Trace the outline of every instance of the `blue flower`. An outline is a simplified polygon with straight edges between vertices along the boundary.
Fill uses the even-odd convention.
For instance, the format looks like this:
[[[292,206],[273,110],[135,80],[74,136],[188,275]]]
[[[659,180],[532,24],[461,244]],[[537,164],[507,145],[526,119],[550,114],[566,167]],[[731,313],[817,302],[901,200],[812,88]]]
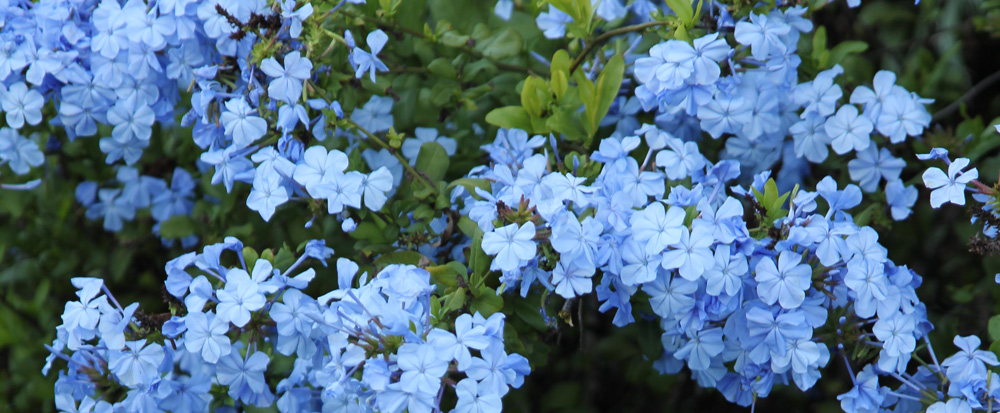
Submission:
[[[494,14],[503,20],[508,21],[512,15],[514,4],[512,0],[498,0],[494,7]],[[473,396],[477,393],[473,390],[472,394]]]
[[[867,192],[875,192],[880,181],[883,177],[887,183],[899,179],[899,176],[905,165],[905,161],[901,159],[894,157],[888,149],[884,148],[879,149],[873,144],[866,149],[857,151],[857,158],[848,162],[848,168],[851,179],[858,182],[861,189]]]
[[[220,302],[216,308],[217,315],[223,322],[231,322],[238,327],[243,327],[251,320],[251,312],[261,309],[265,303],[264,295],[260,291],[257,283],[250,279],[250,275],[240,269],[232,269],[226,275],[226,281],[225,288],[217,290],[216,294]]]
[[[725,347],[723,341],[721,328],[712,328],[697,332],[679,349],[672,355],[679,360],[687,360],[689,368],[693,371],[703,371],[708,369],[711,365],[712,359],[722,353]]]
[[[229,323],[218,317],[213,313],[190,312],[184,318],[184,323],[187,331],[184,335],[184,346],[190,352],[199,356],[208,363],[215,364],[221,357],[226,356],[232,351],[231,341],[226,335],[229,330]]]
[[[9,126],[15,129],[20,129],[26,122],[31,125],[37,125],[42,121],[41,110],[44,105],[44,100],[41,94],[37,91],[33,89],[29,89],[22,81],[14,84],[5,92],[0,88],[0,105],[6,114],[6,121]]]
[[[225,104],[226,110],[220,116],[220,120],[225,128],[225,134],[232,136],[234,144],[239,147],[246,147],[265,135],[267,131],[267,122],[262,118],[253,114],[256,112],[243,98],[229,99]]]
[[[933,208],[938,208],[946,202],[950,202],[959,205],[965,205],[965,193],[966,185],[973,180],[978,178],[978,171],[975,167],[967,171],[962,170],[971,163],[968,158],[959,158],[949,164],[947,176],[941,169],[934,167],[930,168],[923,173],[922,178],[925,185],[928,189],[932,189],[930,203]]]
[[[596,270],[593,266],[584,261],[578,260],[567,261],[561,259],[552,273],[552,283],[555,287],[555,292],[564,298],[568,299],[586,294],[591,292],[593,288],[593,283],[592,278]]]
[[[307,2],[300,8],[298,10],[294,10],[296,4],[296,0],[282,0],[281,3],[282,16],[289,28],[289,35],[293,38],[298,38],[302,31],[302,22],[311,16],[314,10],[311,4]]]
[[[801,311],[789,312],[783,312],[776,315],[770,310],[755,306],[746,311],[746,326],[749,336],[746,342],[741,343],[744,348],[750,348],[749,357],[751,361],[759,364],[767,362],[774,355],[781,357],[788,352],[788,343],[796,339],[804,339],[811,336],[812,331],[805,323],[805,318]]]
[[[653,46],[649,51],[650,57],[639,58],[635,63],[635,73],[636,79],[650,89],[653,93],[658,94],[664,90],[679,89],[694,72],[694,64],[697,53],[688,42],[676,40],[670,40]]]
[[[400,149],[403,155],[410,161],[410,165],[415,165],[420,149],[424,143],[433,142],[440,144],[448,156],[453,156],[457,148],[457,144],[455,140],[451,138],[443,136],[438,136],[438,129],[430,128],[416,127],[414,133],[416,138],[409,138],[404,141]]]
[[[273,57],[262,60],[260,67],[263,72],[272,78],[267,89],[269,97],[293,104],[301,98],[303,82],[311,76],[313,65],[309,59],[302,57],[298,51],[288,52],[284,57],[284,65],[279,64]]]
[[[714,241],[711,230],[702,226],[694,226],[690,232],[685,229],[681,230],[681,238],[677,243],[671,244],[672,248],[663,254],[661,263],[664,269],[677,269],[680,276],[689,280],[694,281],[701,277],[705,270],[714,266],[714,257],[710,248]]]
[[[44,163],[44,155],[40,150],[37,143],[20,135],[16,130],[4,127],[0,129],[0,161],[7,162],[12,171],[16,174],[21,175],[29,173],[31,167],[36,167]]]
[[[448,362],[440,359],[433,345],[408,343],[400,347],[397,353],[397,364],[402,373],[399,380],[403,390],[412,393],[419,392],[432,395],[436,395],[441,385],[441,378],[448,371]]]
[[[779,20],[770,18],[762,14],[750,13],[750,22],[742,21],[736,24],[735,31],[735,38],[737,42],[751,47],[752,56],[759,61],[764,61],[771,55],[780,55],[785,53],[787,47],[780,37],[790,33],[790,26]]]
[[[255,172],[253,165],[249,160],[245,158],[245,154],[241,153],[241,148],[234,145],[223,149],[219,149],[203,153],[199,159],[203,162],[215,166],[215,172],[212,177],[211,181],[213,185],[218,185],[222,181],[227,189],[227,193],[232,191],[232,187],[235,181],[252,182]]]
[[[390,69],[376,56],[383,49],[388,40],[388,36],[380,28],[367,35],[366,41],[371,51],[370,53],[365,51],[358,47],[352,48],[350,57],[352,65],[354,65],[356,70],[356,78],[361,78],[368,71],[371,82],[376,82],[376,72],[386,72]]]
[[[883,342],[883,352],[892,357],[905,357],[910,355],[914,350],[916,346],[916,340],[915,333],[916,323],[912,316],[897,312],[887,317],[880,317],[871,329],[878,339]]]
[[[483,386],[478,384],[476,380],[471,378],[465,378],[458,382],[455,389],[458,400],[456,404],[454,412],[458,413],[491,412],[502,412],[502,404],[500,395],[493,392],[488,389],[483,389]],[[504,1],[511,2],[511,0],[499,0]]]
[[[892,218],[897,221],[904,220],[912,213],[911,209],[917,200],[918,192],[916,188],[912,185],[904,187],[902,181],[897,179],[893,181],[888,182],[885,187],[885,192],[886,200],[890,209]]]
[[[590,217],[585,218],[582,223],[570,212],[564,216],[565,218],[559,221],[559,225],[555,225],[550,240],[552,247],[565,259],[582,259],[591,265],[596,266],[597,264],[595,256],[599,239],[603,229],[602,223]]]
[[[979,350],[981,340],[976,336],[972,335],[963,337],[956,335],[953,340],[953,344],[961,350],[953,355],[942,361],[941,366],[945,368],[947,377],[953,381],[958,381],[971,379],[985,377],[988,371],[986,365],[993,366],[1000,365],[996,355],[989,351]]]
[[[124,386],[137,387],[150,384],[152,380],[160,375],[158,369],[165,356],[162,345],[152,343],[146,345],[147,341],[143,339],[126,342],[126,351],[111,351],[108,364],[108,368]]]
[[[646,253],[651,255],[660,253],[669,245],[679,242],[682,236],[684,219],[686,214],[682,208],[671,207],[667,211],[661,202],[653,202],[644,209],[633,214],[630,220],[635,240],[643,246]]]
[[[875,261],[862,259],[854,259],[849,262],[847,268],[847,274],[844,278],[844,284],[857,296],[854,305],[854,309],[858,317],[869,318],[875,315],[878,303],[887,299],[889,292],[889,285],[883,269],[884,265]]]
[[[363,176],[360,185],[363,192],[363,199],[365,207],[373,211],[378,211],[382,209],[387,199],[388,194],[393,188],[394,177],[384,165],[369,174]]]
[[[221,358],[216,368],[216,376],[219,384],[229,387],[228,394],[235,399],[251,404],[256,395],[270,394],[264,375],[270,360],[268,356],[262,352],[258,351],[252,353],[244,360],[237,351],[231,353],[226,357]],[[262,406],[271,404],[267,403]]]
[[[854,387],[846,393],[840,395],[836,398],[841,401],[841,408],[846,412],[857,412],[878,411],[885,399],[887,390],[880,387],[878,383],[878,377],[875,373],[872,365],[867,365],[862,371],[857,374]]]
[[[282,179],[274,169],[263,169],[258,168],[254,178],[253,187],[246,201],[247,207],[260,213],[262,218],[267,222],[273,214],[276,207],[288,201],[289,197],[288,191],[282,184]]]
[[[774,260],[768,257],[762,258],[757,264],[755,268],[756,279],[758,283],[757,288],[757,293],[765,303],[772,305],[778,302],[784,309],[796,309],[804,302],[806,290],[810,289],[812,270],[807,264],[800,264],[802,255],[785,249],[779,254],[776,267]]]
[[[355,110],[351,115],[351,119],[363,128],[372,133],[376,133],[389,130],[393,123],[392,109],[393,103],[393,99],[389,97],[372,96],[364,106]]]
[[[870,135],[874,127],[871,121],[867,118],[859,115],[858,109],[852,105],[844,105],[838,110],[836,114],[828,119],[825,124],[825,129],[826,133],[831,139],[831,145],[833,149],[837,154],[842,155],[852,150],[862,150],[867,148],[870,143]]]
[[[536,24],[539,29],[543,31],[543,35],[549,39],[558,39],[565,36],[566,24],[573,22],[572,17],[557,8],[549,6],[549,11],[540,13],[536,19]]]
[[[535,233],[535,224],[529,221],[520,226],[513,223],[484,234],[482,241],[483,251],[487,254],[496,256],[494,262],[497,267],[505,271],[512,271],[518,269],[522,260],[529,260],[535,256],[536,246],[533,240]]]

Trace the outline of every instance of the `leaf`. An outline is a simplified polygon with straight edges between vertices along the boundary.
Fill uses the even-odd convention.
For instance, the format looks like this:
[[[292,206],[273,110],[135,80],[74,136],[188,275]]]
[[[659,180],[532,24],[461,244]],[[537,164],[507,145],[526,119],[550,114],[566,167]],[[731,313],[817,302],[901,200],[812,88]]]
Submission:
[[[587,132],[584,128],[579,116],[574,112],[562,110],[557,112],[546,121],[546,125],[553,131],[563,134],[567,140],[574,141],[579,141],[583,139],[587,136]]]
[[[568,79],[567,74],[563,71],[553,71],[551,77],[550,86],[557,100],[561,100],[568,88]]]
[[[562,72],[568,77],[570,75],[569,70],[571,64],[571,60],[568,53],[565,49],[560,49],[554,53],[552,59],[551,63],[550,68],[551,73]]]
[[[489,272],[491,257],[489,256],[483,251],[481,246],[483,237],[482,230],[473,237],[470,247],[469,267],[473,272],[475,279],[479,280]]]
[[[473,313],[478,312],[485,317],[488,317],[503,308],[503,299],[497,295],[495,291],[484,285],[480,290],[479,294],[473,301],[470,308]]]
[[[1000,315],[995,315],[989,319],[988,326],[988,330],[990,338],[995,341],[1000,340]]]
[[[160,235],[165,238],[182,238],[193,234],[195,229],[195,223],[192,217],[188,215],[174,215],[162,223],[160,227]]]
[[[694,15],[694,11],[690,0],[666,0],[667,5],[675,14],[680,21],[686,23],[691,22]]]
[[[591,120],[592,124],[592,130],[596,131],[596,129],[600,122],[607,114],[613,102],[617,96],[622,83],[625,65],[623,58],[619,55],[615,55],[607,63],[598,77],[596,85],[597,98],[594,116]]]
[[[830,52],[828,62],[827,60],[828,65],[832,66],[843,62],[848,55],[862,53],[868,49],[868,43],[861,41],[845,41],[836,45]]]
[[[818,67],[822,67],[821,56],[826,50],[827,42],[827,38],[825,26],[819,26],[813,35],[812,42],[812,49],[811,56],[813,60],[817,62]]]
[[[278,253],[274,257],[274,268],[278,269],[283,271],[289,268],[295,261],[295,255],[287,245],[286,245],[279,249]]]
[[[450,293],[444,297],[444,302],[442,308],[447,311],[456,311],[462,309],[466,301],[466,291],[464,288],[460,288]]]
[[[482,44],[482,52],[484,56],[493,59],[503,59],[517,55],[523,50],[523,39],[517,31],[509,27],[502,31],[489,37]]]
[[[513,300],[512,304],[515,315],[517,316],[527,324],[539,331],[546,331],[548,328],[543,317],[540,313],[538,307],[534,306],[527,300]]]
[[[475,188],[479,188],[487,192],[490,192],[490,185],[489,181],[485,179],[465,178],[461,178],[451,182],[447,187],[447,190],[443,192],[450,193],[452,189],[458,186],[464,187],[470,194],[474,198],[478,200],[483,199],[476,193]]]
[[[415,251],[403,250],[405,251],[395,251],[384,254],[376,260],[374,262],[375,267],[380,269],[393,264],[413,265],[415,266],[419,264],[423,255]]]
[[[433,183],[442,180],[446,173],[450,163],[450,159],[442,146],[436,142],[425,142],[420,149],[415,166],[417,170],[423,172]]]
[[[451,261],[445,265],[431,266],[426,268],[430,272],[432,279],[437,284],[448,287],[453,287],[457,285],[459,276],[466,277],[468,273],[467,268],[462,264],[455,261]]]
[[[547,103],[543,101],[543,95],[548,93],[548,87],[542,79],[536,76],[530,76],[525,79],[520,95],[521,104],[524,109],[530,116],[535,117],[541,116],[543,110]]]
[[[463,216],[459,219],[458,226],[462,233],[474,239],[477,235],[480,236],[484,233],[480,228],[477,223],[466,216]]]
[[[530,117],[523,107],[517,106],[508,106],[494,109],[486,115],[486,122],[502,128],[511,129],[519,129],[532,132]]]

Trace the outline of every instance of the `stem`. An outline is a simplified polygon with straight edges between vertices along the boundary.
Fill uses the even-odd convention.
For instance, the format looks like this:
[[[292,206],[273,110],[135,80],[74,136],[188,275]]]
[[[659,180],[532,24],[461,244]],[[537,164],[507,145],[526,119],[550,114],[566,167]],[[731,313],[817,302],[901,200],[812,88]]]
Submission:
[[[998,71],[980,81],[958,99],[936,113],[932,117],[932,122],[939,122],[944,118],[949,116],[954,112],[959,109],[960,105],[966,101],[972,98],[986,89],[994,83],[1000,80],[1000,71]]]
[[[394,150],[380,138],[365,129],[351,119],[345,119],[351,126],[355,128],[371,140],[395,156],[405,169],[426,187],[436,194],[438,189],[429,181],[409,164],[409,161],[403,158],[398,152]]]
[[[588,43],[585,49],[577,57],[569,68],[569,74],[572,74],[576,68],[580,66],[588,54],[611,38],[615,36],[631,32],[641,31],[647,28],[657,26],[669,25],[670,23],[666,21],[654,21],[641,24],[627,26],[606,32]]]

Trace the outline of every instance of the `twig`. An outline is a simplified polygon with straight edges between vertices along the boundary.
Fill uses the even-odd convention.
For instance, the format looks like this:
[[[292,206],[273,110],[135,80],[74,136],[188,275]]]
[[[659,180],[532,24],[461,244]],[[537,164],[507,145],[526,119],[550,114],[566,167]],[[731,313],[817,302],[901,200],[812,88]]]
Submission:
[[[589,53],[600,46],[611,38],[615,36],[631,32],[641,31],[647,28],[656,26],[669,25],[671,22],[663,21],[654,21],[641,24],[628,26],[609,31],[599,36],[587,44],[586,48],[580,53],[569,68],[569,74],[573,73],[577,67],[581,65],[583,61]]]
[[[409,161],[404,158],[380,138],[350,119],[346,119],[347,122],[363,134],[370,140],[371,140],[395,156],[405,169],[426,187],[436,194],[437,192],[437,188],[409,164]]]
[[[998,81],[1000,81],[1000,70],[983,79],[966,92],[964,95],[933,115],[932,122],[939,122],[943,119],[949,116],[959,108],[961,104],[977,95]]]

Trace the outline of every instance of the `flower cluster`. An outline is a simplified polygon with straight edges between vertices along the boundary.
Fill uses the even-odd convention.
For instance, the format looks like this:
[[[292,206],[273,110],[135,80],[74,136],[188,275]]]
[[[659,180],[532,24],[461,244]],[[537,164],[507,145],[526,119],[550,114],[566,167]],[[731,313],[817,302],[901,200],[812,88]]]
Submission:
[[[450,329],[441,328],[442,322],[431,315],[430,295],[434,291],[428,271],[409,265],[388,265],[371,278],[349,259],[339,258],[336,265],[339,288],[315,299],[302,292],[315,277],[314,269],[298,270],[308,257],[324,263],[333,252],[321,240],[307,243],[304,254],[282,271],[264,257],[251,261],[245,255],[257,253],[232,237],[222,243],[207,246],[201,254],[190,252],[167,263],[165,288],[178,303],[172,315],[142,314],[135,303],[123,308],[99,278],[73,278],[80,301],[67,302],[45,371],[57,357],[67,361],[68,370],[61,373],[55,389],[61,409],[95,407],[97,411],[203,411],[210,405],[213,386],[218,386],[239,403],[264,407],[274,404],[283,412],[301,411],[312,406],[355,411],[428,412],[436,408],[449,382],[457,397],[456,409],[463,411],[479,407],[499,412],[502,398],[511,387],[519,387],[530,370],[526,358],[504,351],[504,315],[461,314]],[[112,404],[99,397],[109,391],[127,392],[126,399]],[[236,251],[238,267],[226,268],[224,251]]]
[[[326,18],[363,0],[298,5],[295,0],[129,1],[55,0],[11,8],[0,33],[0,99],[8,125],[0,129],[0,163],[21,176],[45,161],[36,139],[21,133],[40,123],[47,100],[70,139],[105,134],[97,144],[116,174],[114,181],[85,181],[75,188],[85,215],[113,233],[147,207],[165,246],[175,242],[161,229],[173,218],[194,213],[198,175],[231,193],[246,183],[246,207],[268,222],[284,207],[309,228],[324,212],[358,240],[359,259],[338,258],[334,266],[338,288],[316,298],[305,292],[318,273],[302,267],[310,257],[325,266],[334,252],[321,240],[308,241],[297,259],[289,249],[259,253],[233,237],[172,259],[165,267],[168,313],[145,314],[134,304],[123,307],[99,278],[73,278],[79,300],[67,302],[45,370],[63,359],[55,391],[62,410],[121,411],[200,411],[226,404],[300,410],[428,412],[453,404],[456,411],[501,411],[501,398],[531,372],[527,358],[504,348],[505,316],[493,302],[540,295],[543,318],[548,300],[571,300],[593,293],[617,326],[654,321],[662,331],[657,371],[671,374],[687,367],[701,386],[718,389],[729,401],[747,407],[783,383],[810,390],[831,362],[865,363],[841,402],[846,411],[980,408],[1000,396],[999,383],[984,366],[998,364],[973,338],[955,338],[961,352],[910,374],[911,358],[933,328],[916,291],[922,277],[894,261],[860,211],[865,201],[899,221],[910,216],[918,190],[904,183],[904,145],[931,125],[926,100],[896,84],[895,74],[884,70],[846,96],[838,82],[844,68],[832,64],[803,80],[798,41],[814,29],[804,7],[775,8],[736,20],[716,1],[705,6],[717,32],[678,35],[637,53],[644,37],[631,33],[621,60],[611,49],[551,72],[551,91],[528,86],[550,82],[533,74],[520,85],[523,106],[549,104],[513,120],[525,127],[502,127],[483,149],[489,159],[445,181],[450,158],[460,151],[458,134],[415,125],[413,138],[396,131],[395,96],[384,77],[413,68],[392,67],[390,27],[342,29]],[[554,2],[534,20],[544,36],[555,40],[592,27],[587,19],[652,21],[664,11],[653,1],[583,0],[572,10]],[[933,167],[922,175],[935,208],[947,202],[964,205],[967,185],[976,186],[988,236],[997,234],[996,204],[966,157],[952,160],[939,148],[925,157],[947,162],[948,172]],[[158,125],[173,126],[176,111],[198,149],[196,171],[176,166],[169,179],[145,174],[139,163]],[[440,44],[475,57],[483,66],[508,67],[441,23],[433,30],[396,32],[422,36],[421,45],[406,44],[405,54],[421,55]],[[596,116],[584,144],[550,132],[565,119],[539,117],[560,105],[571,115]],[[818,170],[832,152],[846,160],[847,185]],[[596,90],[615,61],[626,80]],[[493,10],[506,21],[513,14],[514,1],[499,0]],[[428,71],[458,77],[448,58]],[[347,85],[393,96],[338,92]],[[178,237],[186,250],[198,244],[197,235]],[[894,391],[878,383],[884,377],[904,384]],[[487,136],[482,126],[471,123],[473,139]],[[677,9],[670,24],[686,27]],[[463,107],[477,107],[462,91]],[[445,89],[434,97],[455,98]]]
[[[890,261],[873,228],[856,226],[849,211],[861,203],[862,189],[853,185],[840,189],[831,177],[821,181],[814,192],[799,189],[779,196],[774,182],[761,173],[750,190],[726,185],[740,174],[739,164],[731,160],[711,164],[693,147],[681,161],[658,161],[678,154],[666,142],[678,139],[648,124],[639,130],[658,162],[642,165],[628,154],[644,140],[637,136],[605,139],[591,158],[603,164],[592,184],[570,172],[549,171],[545,156],[532,152],[544,138],[529,139],[523,131],[511,130],[502,133],[486,148],[496,166],[477,176],[492,180],[492,193],[479,192],[480,201],[467,194],[468,213],[484,231],[482,250],[495,255],[492,268],[501,272],[504,285],[525,295],[536,284],[568,299],[596,291],[603,311],[616,310],[615,324],[621,326],[634,322],[633,300],[647,301],[663,329],[663,355],[656,365],[661,371],[674,373],[686,364],[702,386],[718,388],[730,400],[745,406],[770,393],[773,384],[792,382],[804,390],[813,386],[831,357],[831,349],[818,337],[831,325],[829,319],[843,315],[854,330],[837,333],[846,340],[851,334],[867,337],[865,343],[878,349],[878,370],[887,374],[905,370],[917,343],[931,328],[915,290],[922,280],[913,272]],[[688,159],[694,167],[672,178],[690,178],[691,186],[675,185],[668,192],[664,185],[674,167],[683,167]],[[753,206],[751,223],[745,220],[744,202]],[[535,241],[544,230],[548,234],[546,246]],[[501,204],[511,211],[498,215]],[[819,198],[829,206],[822,212]]]

